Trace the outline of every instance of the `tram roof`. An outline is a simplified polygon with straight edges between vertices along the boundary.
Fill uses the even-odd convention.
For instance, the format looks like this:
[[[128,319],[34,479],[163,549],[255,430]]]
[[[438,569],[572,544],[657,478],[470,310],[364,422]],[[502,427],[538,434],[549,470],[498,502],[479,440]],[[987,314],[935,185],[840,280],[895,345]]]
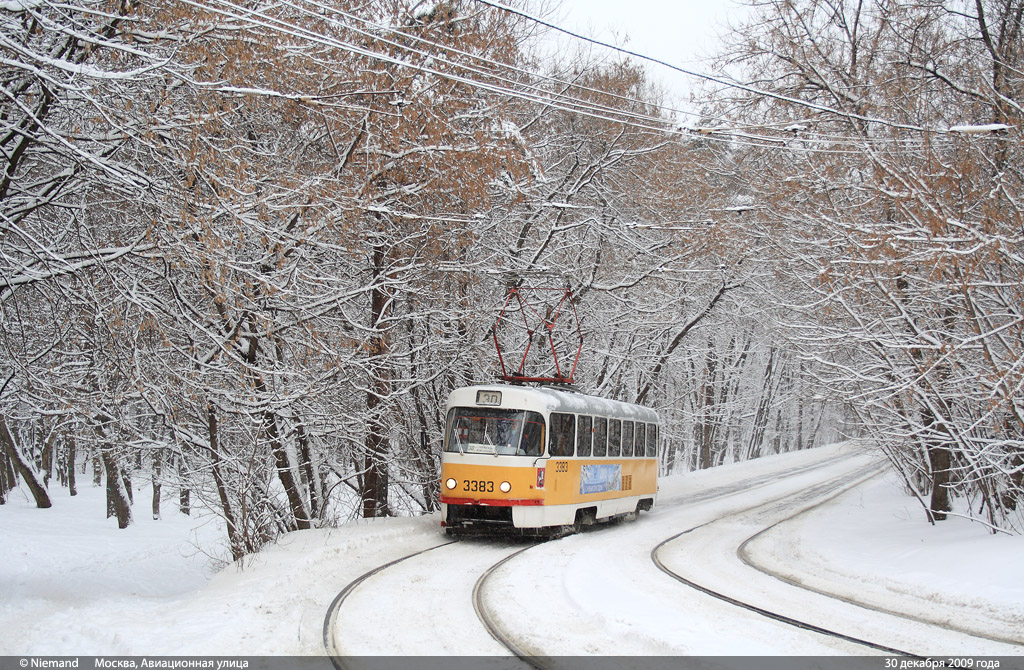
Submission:
[[[659,421],[657,413],[653,410],[643,406],[556,388],[544,387],[533,387],[499,384],[483,384],[454,389],[448,399],[449,406],[474,406],[476,402],[476,392],[481,390],[498,391],[502,392],[502,407],[520,407],[536,411],[557,412],[598,415],[622,419],[655,423]]]

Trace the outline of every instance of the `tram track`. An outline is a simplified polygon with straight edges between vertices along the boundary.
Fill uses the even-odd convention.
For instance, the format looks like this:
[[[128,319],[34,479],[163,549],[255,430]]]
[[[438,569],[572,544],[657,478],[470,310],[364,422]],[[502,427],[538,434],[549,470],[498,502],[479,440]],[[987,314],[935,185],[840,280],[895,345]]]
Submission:
[[[513,551],[485,569],[473,585],[472,600],[474,612],[488,634],[512,655],[531,667],[539,668],[550,667],[545,661],[545,657],[526,647],[501,628],[496,617],[491,614],[484,601],[487,581],[504,565],[535,545],[531,545]],[[324,619],[322,637],[324,648],[334,667],[340,670],[349,670],[343,650],[338,648],[335,629],[339,611],[353,593],[362,587],[372,578],[389,569],[433,551],[458,543],[458,540],[449,540],[402,556],[371,569],[350,582],[331,602]],[[673,507],[726,498],[739,492],[769,486],[783,477],[775,477],[753,484],[747,479],[667,502],[662,506]],[[787,477],[824,467],[821,463],[806,465],[786,473]]]
[[[489,582],[504,566],[538,544],[531,544],[525,547],[516,548],[482,570],[473,585],[471,599],[476,618],[490,637],[513,657],[532,668],[547,668],[554,667],[553,659],[540,650],[528,646],[515,633],[502,627],[498,617],[492,614],[487,605],[486,596]],[[346,651],[338,647],[339,631],[335,630],[340,610],[354,593],[365,587],[370,580],[380,574],[431,552],[460,543],[460,541],[446,541],[405,555],[373,568],[351,582],[332,600],[325,617],[323,628],[323,644],[333,666],[339,670],[355,670],[346,661]],[[668,500],[658,507],[671,508],[729,498],[742,491],[748,492],[770,486],[788,478],[834,465],[836,460],[805,465],[779,476],[760,478],[755,482],[749,478],[723,486]],[[694,530],[706,524],[702,524],[688,530]]]
[[[794,509],[781,519],[775,520],[740,541],[735,551],[737,559],[748,567],[784,584],[882,616],[897,617],[912,624],[962,635],[975,639],[1011,645],[1010,649],[1020,649],[1020,641],[987,634],[931,618],[917,616],[892,608],[874,606],[856,597],[807,586],[796,579],[758,565],[749,545],[777,526],[814,510],[879,474],[885,468],[873,468],[869,466],[853,476],[839,476],[794,494],[781,496],[691,527],[662,541],[651,552],[652,561],[663,572],[688,587],[732,605],[788,625],[885,653],[916,658],[927,656],[919,651],[913,651],[813,623],[805,618],[790,616],[775,608],[759,606],[747,597],[731,595],[721,588],[710,587],[698,578],[689,578],[669,568],[659,555],[673,542],[702,530],[706,532],[716,524],[735,522],[742,517],[764,513],[781,504]]]
[[[656,545],[651,552],[651,559],[658,569],[680,583],[707,595],[742,609],[794,627],[880,651],[901,656],[917,657],[917,655],[907,651],[847,634],[758,606],[701,584],[682,575],[668,567],[659,555],[666,547],[684,536],[727,519],[743,515],[787,501],[799,500],[808,498],[817,500],[811,507],[802,509],[800,514],[820,505],[880,474],[881,468],[871,467],[864,470],[852,483],[847,475],[837,477],[794,494],[787,494],[742,510],[736,511],[690,528],[675,534]]]
[[[1020,648],[1024,648],[1020,639],[994,635],[978,628],[959,626],[933,618],[914,615],[891,608],[884,607],[823,588],[817,588],[759,563],[754,557],[750,549],[751,544],[774,529],[822,506],[845,491],[841,491],[806,508],[799,510],[761,530],[744,540],[737,550],[736,555],[745,565],[766,575],[795,587],[855,606],[888,615],[994,642],[1011,645]]]
[[[325,616],[323,628],[323,644],[333,666],[339,670],[355,670],[354,665],[350,665],[345,650],[338,648],[336,626],[339,612],[352,595],[373,578],[388,570],[433,551],[454,545],[461,545],[470,548],[472,544],[464,540],[449,540],[424,549],[413,552],[376,567],[368,571],[348,584],[332,601]],[[501,628],[486,606],[484,597],[486,581],[505,564],[536,545],[535,543],[513,550],[483,570],[474,583],[471,598],[474,611],[481,624],[491,638],[509,652],[510,656],[518,658],[531,667],[544,669],[543,659],[535,659],[529,650],[522,646]]]
[[[665,558],[672,543],[718,523],[728,524],[742,518],[762,514],[772,517],[740,543],[735,551],[738,559],[754,570],[792,586],[803,587],[758,566],[749,549],[752,541],[781,523],[808,512],[878,475],[883,469],[878,462],[836,475],[795,492],[771,495],[767,500],[762,492],[756,504],[736,506],[712,519],[675,533],[658,543],[650,552],[650,559],[661,572],[689,588],[751,613],[800,629],[886,654],[913,657],[921,655],[901,648],[901,642],[887,644],[871,639],[872,635],[828,627],[785,613],[785,607],[780,611],[743,595],[702,582],[699,576],[679,574]],[[406,555],[374,568],[349,584],[331,603],[324,621],[323,635],[324,645],[335,668],[352,670],[357,663],[348,666],[343,649],[337,648],[344,632],[335,630],[339,611],[351,596],[375,576],[425,554],[456,544],[465,545],[467,552],[458,551],[450,556],[452,564],[463,566],[462,583],[450,604],[454,606],[469,596],[474,610],[465,621],[477,620],[481,627],[479,648],[485,638],[490,645],[496,643],[510,655],[509,661],[535,668],[553,668],[560,664],[543,641],[510,623],[502,609],[505,601],[496,595],[502,593],[501,575],[506,573],[510,563],[534,547],[551,546],[557,540],[520,547],[462,540],[458,542],[448,541]],[[752,478],[665,500],[656,510],[726,499],[742,491],[747,492],[783,482],[793,477],[836,465],[837,459],[792,469],[783,476]],[[938,624],[871,607],[882,615],[897,615],[933,627]],[[855,606],[864,606],[849,598],[818,592],[823,596]],[[974,633],[944,626],[941,628],[969,635]],[[780,504],[785,518],[777,520]],[[500,654],[496,648],[484,654]],[[751,523],[748,518],[738,525]]]
[[[337,646],[334,631],[337,616],[341,607],[353,592],[371,578],[389,568],[432,551],[455,543],[456,541],[450,540],[408,554],[373,568],[351,582],[334,598],[329,606],[324,620],[323,633],[323,639],[324,647],[333,666],[338,670],[350,670],[345,663],[345,657]]]
[[[486,581],[503,566],[532,547],[527,546],[510,554],[494,564],[484,571],[475,583],[472,596],[474,611],[492,638],[507,649],[510,653],[531,667],[541,670],[551,667],[551,663],[547,658],[527,648],[505,632],[487,607],[484,601],[484,593]]]
[[[659,544],[651,553],[652,558],[659,569],[692,588],[748,610],[803,629],[824,634],[901,656],[914,656],[905,651],[831,631],[764,610],[705,588],[674,573],[661,563],[656,556],[658,549],[683,535],[731,516],[735,516],[785,500],[804,496],[817,497],[821,491],[832,494],[829,498],[862,483],[880,472],[882,468],[871,466],[867,475],[849,484],[849,475],[844,475],[793,494],[787,494],[749,508],[727,514],[676,534]],[[484,594],[487,582],[504,566],[531,547],[526,547],[510,554],[491,566],[481,574],[474,587],[473,594],[473,605],[478,617],[493,638],[527,666],[543,670],[558,667],[551,656],[525,645],[512,634],[504,629],[488,609],[484,601]],[[727,498],[741,491],[748,491],[768,486],[790,477],[835,465],[833,461],[807,465],[788,472],[784,476],[772,478],[754,485],[747,480],[709,490],[693,496],[685,496],[673,501],[668,506],[672,507],[712,501]],[[837,483],[847,483],[836,492]]]

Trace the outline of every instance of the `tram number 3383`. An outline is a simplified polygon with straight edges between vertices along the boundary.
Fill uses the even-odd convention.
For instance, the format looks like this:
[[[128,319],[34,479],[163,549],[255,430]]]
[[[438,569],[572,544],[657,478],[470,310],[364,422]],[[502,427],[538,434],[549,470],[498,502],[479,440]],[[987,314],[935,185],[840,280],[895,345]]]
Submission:
[[[463,491],[470,492],[490,493],[494,491],[494,481],[474,480],[463,480]]]

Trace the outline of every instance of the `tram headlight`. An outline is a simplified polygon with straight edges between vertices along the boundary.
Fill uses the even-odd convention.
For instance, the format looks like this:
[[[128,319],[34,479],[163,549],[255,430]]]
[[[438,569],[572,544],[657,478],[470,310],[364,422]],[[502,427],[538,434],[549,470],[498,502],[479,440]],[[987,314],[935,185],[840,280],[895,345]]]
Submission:
[[[503,481],[499,486],[500,491],[504,493],[508,493],[511,489],[511,485],[508,481]]]
[[[453,478],[448,478],[446,481],[446,485],[448,489],[455,489],[457,485],[457,480]]]

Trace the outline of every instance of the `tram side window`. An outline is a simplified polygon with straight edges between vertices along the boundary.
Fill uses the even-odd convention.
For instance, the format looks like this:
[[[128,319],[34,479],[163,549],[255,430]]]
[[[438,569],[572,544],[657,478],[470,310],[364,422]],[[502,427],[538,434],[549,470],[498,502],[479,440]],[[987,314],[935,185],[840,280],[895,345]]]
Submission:
[[[579,457],[589,457],[591,454],[592,438],[593,431],[592,422],[592,417],[582,415],[578,417],[578,424],[576,454]]]
[[[653,424],[648,427],[646,445],[646,455],[649,459],[657,456],[657,442],[658,428],[657,424]]]
[[[608,433],[608,456],[615,458],[619,457],[621,453],[621,421],[617,419],[610,419]]]
[[[542,416],[534,412],[526,412],[526,420],[524,424],[522,438],[517,455],[538,456],[542,455],[544,442],[544,422]]]
[[[622,421],[622,457],[633,457],[634,425],[632,421]]]
[[[607,453],[607,445],[608,423],[607,419],[602,417],[598,417],[594,419],[594,434],[593,457],[605,457]]]
[[[569,457],[573,456],[576,437],[576,416],[571,414],[554,413],[550,414],[550,456],[555,457]]]
[[[646,424],[637,421],[636,426],[635,442],[636,446],[636,457],[645,457]]]

